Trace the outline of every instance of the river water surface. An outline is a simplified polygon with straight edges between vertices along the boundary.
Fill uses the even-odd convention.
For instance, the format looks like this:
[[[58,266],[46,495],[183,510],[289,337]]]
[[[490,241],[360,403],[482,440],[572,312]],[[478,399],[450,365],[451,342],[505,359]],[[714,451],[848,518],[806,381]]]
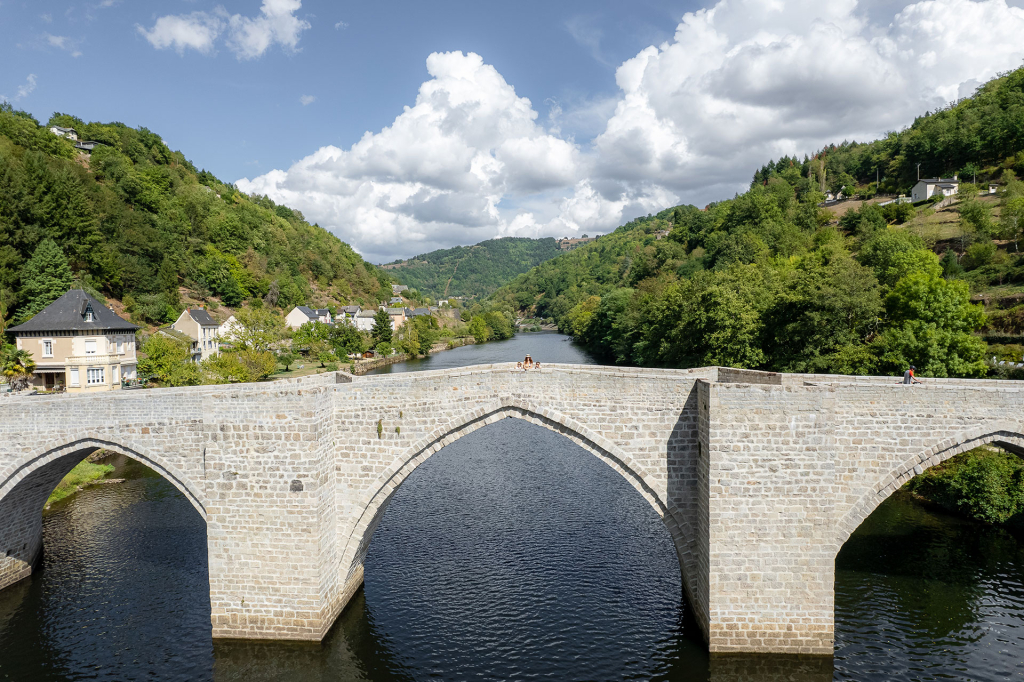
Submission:
[[[679,566],[667,532],[652,509],[623,478],[561,435],[509,418],[469,434],[428,459],[398,490],[373,538],[365,564],[365,584],[321,645],[211,641],[204,521],[167,481],[130,459],[115,461],[124,483],[92,486],[44,515],[44,565],[32,577],[0,593],[0,680],[217,680],[301,682],[423,680],[682,680],[823,682],[827,680],[1024,680],[1024,543],[1020,536],[946,516],[898,495],[885,502],[853,535],[836,560],[836,658],[709,657],[681,596]],[[383,367],[378,373],[433,369],[522,359],[527,352],[540,362],[591,362],[561,335],[530,333],[507,341],[451,350],[419,362]]]

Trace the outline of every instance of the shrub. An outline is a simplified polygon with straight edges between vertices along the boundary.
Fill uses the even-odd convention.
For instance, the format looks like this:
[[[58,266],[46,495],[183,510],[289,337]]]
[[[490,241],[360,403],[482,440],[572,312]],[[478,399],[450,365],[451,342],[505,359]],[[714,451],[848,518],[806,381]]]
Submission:
[[[944,507],[973,519],[989,523],[1005,523],[1024,509],[1024,463],[1017,456],[980,447],[956,456],[916,477],[906,484],[910,490]]]

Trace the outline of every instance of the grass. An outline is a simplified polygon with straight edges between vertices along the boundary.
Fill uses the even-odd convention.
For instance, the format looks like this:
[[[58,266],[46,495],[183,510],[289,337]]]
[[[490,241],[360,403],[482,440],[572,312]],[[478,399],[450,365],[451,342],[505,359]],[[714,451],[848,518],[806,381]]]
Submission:
[[[84,460],[76,465],[61,481],[49,496],[46,506],[66,498],[78,491],[79,487],[92,481],[102,478],[114,470],[114,465],[97,464]]]

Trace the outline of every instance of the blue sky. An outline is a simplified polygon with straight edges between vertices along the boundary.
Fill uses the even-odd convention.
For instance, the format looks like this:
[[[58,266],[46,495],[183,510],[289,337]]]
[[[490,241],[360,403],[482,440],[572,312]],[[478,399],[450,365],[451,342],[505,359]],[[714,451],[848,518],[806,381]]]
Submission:
[[[807,153],[828,142],[868,137],[908,124],[915,114],[972,91],[977,84],[1024,60],[1024,12],[1003,0],[927,0],[917,3],[839,0],[832,2],[739,0],[704,4],[663,0],[625,2],[416,2],[335,3],[307,0],[23,2],[0,0],[0,94],[44,121],[54,111],[148,127],[202,168],[299,209],[377,262],[500,235],[555,236],[608,231],[627,219],[685,201],[703,204],[743,189],[755,167],[782,153]]]

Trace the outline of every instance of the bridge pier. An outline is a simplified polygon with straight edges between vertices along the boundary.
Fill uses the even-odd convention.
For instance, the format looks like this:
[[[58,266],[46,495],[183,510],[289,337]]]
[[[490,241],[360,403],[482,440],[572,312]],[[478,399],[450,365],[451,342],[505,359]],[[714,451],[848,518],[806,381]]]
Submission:
[[[511,415],[564,434],[619,472],[662,517],[677,547],[686,594],[713,653],[832,654],[834,559],[849,534],[892,492],[914,475],[966,449],[991,442],[1024,454],[1024,386],[1021,382],[930,380],[925,386],[905,387],[888,378],[787,375],[712,367],[684,370],[552,365],[527,373],[504,364],[440,371],[357,378],[340,384],[332,374],[267,384],[181,388],[8,401],[0,406],[0,589],[29,575],[41,552],[41,507],[62,476],[95,447],[111,448],[146,463],[174,483],[207,521],[211,614],[214,638],[321,640],[362,582],[362,559],[389,498],[421,462],[462,435]]]

